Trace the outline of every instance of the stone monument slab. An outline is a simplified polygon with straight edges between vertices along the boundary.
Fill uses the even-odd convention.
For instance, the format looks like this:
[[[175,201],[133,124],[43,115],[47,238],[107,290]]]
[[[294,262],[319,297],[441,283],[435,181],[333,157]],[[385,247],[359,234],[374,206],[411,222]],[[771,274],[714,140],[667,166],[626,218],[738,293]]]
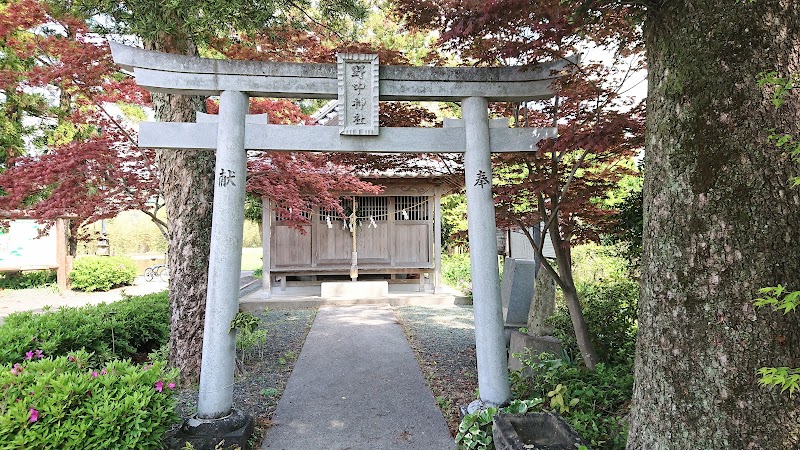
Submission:
[[[553,331],[553,326],[545,321],[553,315],[555,310],[555,283],[553,279],[546,270],[543,269],[537,274],[534,287],[534,292],[527,319],[528,334],[535,336],[543,336],[550,335]]]
[[[509,358],[508,367],[510,371],[514,371],[523,369],[522,363],[516,355],[523,354],[525,349],[529,349],[530,354],[535,357],[542,353],[550,353],[557,357],[561,355],[562,349],[560,340],[551,336],[532,336],[516,330],[511,332],[509,351]]]
[[[506,258],[504,264],[503,277],[501,285],[501,296],[505,325],[513,327],[523,327],[527,325],[529,311],[534,291],[536,261],[528,259],[522,259]]]

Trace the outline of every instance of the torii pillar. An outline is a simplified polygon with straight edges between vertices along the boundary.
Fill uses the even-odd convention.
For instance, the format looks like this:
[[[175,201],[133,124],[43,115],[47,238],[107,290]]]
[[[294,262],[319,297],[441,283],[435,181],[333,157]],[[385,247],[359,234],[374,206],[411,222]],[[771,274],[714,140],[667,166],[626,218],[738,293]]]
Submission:
[[[208,282],[197,414],[187,420],[181,430],[187,435],[208,436],[212,440],[218,439],[220,435],[228,435],[225,443],[245,446],[253,428],[253,419],[232,407],[234,379],[236,332],[229,329],[239,309],[238,301],[243,234],[245,189],[246,181],[245,118],[249,108],[249,96],[241,91],[226,90],[220,93],[219,119],[217,129],[217,143]]]
[[[502,310],[500,299],[500,284],[497,252],[495,211],[492,192],[491,150],[487,98],[470,97],[462,100],[462,112],[465,134],[465,154],[464,159],[469,241],[472,282],[478,376],[480,399],[470,404],[469,409],[471,413],[485,405],[498,406],[507,403],[510,398],[510,392]]]

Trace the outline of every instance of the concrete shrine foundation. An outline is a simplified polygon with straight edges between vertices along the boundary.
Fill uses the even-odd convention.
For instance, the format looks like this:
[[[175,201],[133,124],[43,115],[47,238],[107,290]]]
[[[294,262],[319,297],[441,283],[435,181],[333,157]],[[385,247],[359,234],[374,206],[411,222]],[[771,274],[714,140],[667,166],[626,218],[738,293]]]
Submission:
[[[321,292],[321,297],[332,298],[345,298],[349,299],[364,298],[383,298],[388,297],[388,281],[343,281],[341,282],[322,282],[320,286]]]

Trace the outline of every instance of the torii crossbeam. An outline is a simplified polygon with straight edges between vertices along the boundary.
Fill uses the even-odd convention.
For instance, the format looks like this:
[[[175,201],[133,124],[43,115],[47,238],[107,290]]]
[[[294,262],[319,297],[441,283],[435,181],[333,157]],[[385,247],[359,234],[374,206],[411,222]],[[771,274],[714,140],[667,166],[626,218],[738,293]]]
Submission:
[[[549,84],[571,60],[553,62],[534,70],[513,67],[499,68],[410,67],[379,66],[376,55],[339,54],[337,64],[309,64],[216,60],[153,52],[111,43],[114,60],[124,68],[132,71],[138,84],[152,92],[197,95],[220,95],[219,124],[143,123],[140,128],[141,147],[168,148],[216,149],[215,185],[212,224],[212,236],[198,412],[187,424],[207,423],[231,415],[236,334],[230,332],[230,324],[238,310],[238,282],[241,253],[246,150],[433,153],[442,152],[463,152],[465,169],[480,404],[503,405],[510,397],[495,238],[496,227],[491,185],[491,152],[534,151],[539,139],[556,136],[556,129],[489,128],[488,102],[547,99],[554,96]],[[245,123],[250,96],[293,98],[339,98],[340,128]],[[378,100],[461,101],[463,120],[441,129],[380,128],[376,125]]]

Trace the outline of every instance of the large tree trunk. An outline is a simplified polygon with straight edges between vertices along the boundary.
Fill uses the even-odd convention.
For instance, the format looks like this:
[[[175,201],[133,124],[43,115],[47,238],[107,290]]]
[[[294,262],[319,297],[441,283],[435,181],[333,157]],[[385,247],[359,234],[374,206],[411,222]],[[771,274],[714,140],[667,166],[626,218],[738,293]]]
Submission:
[[[799,133],[800,102],[797,93],[778,111],[757,83],[757,74],[763,70],[800,71],[800,11],[797,0],[726,1],[671,0],[649,10],[645,30],[649,69],[649,86],[644,190],[645,226],[634,395],[628,449],[797,449],[800,445],[800,402],[784,394],[757,386],[757,369],[763,366],[800,366],[800,320],[797,313],[786,315],[752,307],[758,288],[781,283],[800,290],[800,191],[790,188],[788,180],[798,169],[767,141],[770,127]]]
[[[169,349],[170,364],[180,369],[182,380],[192,382],[199,380],[203,335],[210,242],[214,168],[214,152],[194,150],[158,150],[156,156],[168,220],[168,262],[170,273],[170,309],[171,315]],[[165,122],[194,122],[196,111],[204,109],[203,100],[197,97],[161,94],[152,94],[156,119]],[[145,44],[149,49],[172,53],[196,55],[196,48],[189,42],[166,37],[157,42]]]

